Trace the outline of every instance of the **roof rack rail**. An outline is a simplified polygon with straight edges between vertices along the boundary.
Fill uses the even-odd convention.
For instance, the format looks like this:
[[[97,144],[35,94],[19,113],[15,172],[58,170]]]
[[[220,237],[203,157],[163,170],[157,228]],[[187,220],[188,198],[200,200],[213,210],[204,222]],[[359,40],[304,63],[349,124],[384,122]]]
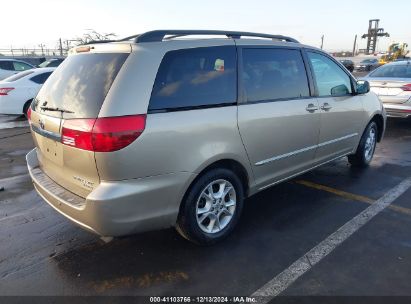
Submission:
[[[173,38],[191,35],[222,35],[228,37],[228,38],[239,39],[244,36],[249,37],[267,38],[275,40],[285,41],[288,42],[299,43],[296,39],[289,37],[281,35],[273,35],[260,33],[246,32],[229,31],[211,30],[157,30],[151,31],[138,35],[134,35],[120,40],[121,41],[125,41],[133,39],[136,43],[149,42],[158,42],[162,41],[167,36],[172,36],[169,38]]]

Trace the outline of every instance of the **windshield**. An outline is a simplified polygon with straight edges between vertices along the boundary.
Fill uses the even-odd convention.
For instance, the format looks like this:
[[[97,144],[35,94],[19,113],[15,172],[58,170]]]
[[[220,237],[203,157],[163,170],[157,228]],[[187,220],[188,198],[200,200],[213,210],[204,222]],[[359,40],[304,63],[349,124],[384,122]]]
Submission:
[[[32,70],[26,70],[28,71],[21,72],[17,74],[11,76],[3,80],[5,82],[13,82],[18,80],[24,77],[33,73],[35,72]]]
[[[38,67],[42,68],[40,67],[56,67],[60,65],[63,60],[56,59],[53,59],[45,61],[38,66]]]
[[[49,78],[38,94],[33,103],[33,110],[40,111],[37,107],[41,106],[51,108],[65,109],[74,113],[66,113],[64,118],[93,118],[97,117],[102,104],[114,80],[129,54],[117,53],[89,53],[84,54],[69,56],[55,71]],[[60,112],[49,112],[48,110],[47,115],[56,116],[60,116]]]
[[[370,77],[381,77],[402,78],[411,78],[411,64],[406,64],[402,65],[385,65],[379,68],[372,73],[371,72]]]

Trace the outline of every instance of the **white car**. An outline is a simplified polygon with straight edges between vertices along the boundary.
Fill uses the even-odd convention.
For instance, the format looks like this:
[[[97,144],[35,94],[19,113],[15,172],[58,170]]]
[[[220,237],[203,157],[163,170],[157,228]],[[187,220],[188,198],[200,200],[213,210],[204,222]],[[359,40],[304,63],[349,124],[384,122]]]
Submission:
[[[2,80],[13,75],[21,72],[24,71],[36,68],[36,67],[26,62],[20,60],[10,59],[0,59],[0,80]]]
[[[0,114],[19,115],[26,114],[31,102],[47,79],[56,68],[38,68],[36,69],[28,70],[7,78],[0,82]]]

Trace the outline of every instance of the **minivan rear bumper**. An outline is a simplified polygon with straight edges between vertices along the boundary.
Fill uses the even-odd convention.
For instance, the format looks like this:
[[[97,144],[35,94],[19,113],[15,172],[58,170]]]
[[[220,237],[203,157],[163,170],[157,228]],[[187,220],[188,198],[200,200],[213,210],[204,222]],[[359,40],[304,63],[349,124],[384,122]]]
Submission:
[[[66,217],[82,227],[101,236],[119,236],[152,230],[167,228],[175,225],[181,200],[187,187],[195,177],[193,173],[183,172],[129,180],[115,181],[103,181],[85,198],[80,197],[60,186],[48,177],[41,169],[38,162],[36,149],[32,149],[26,156],[29,171],[35,188],[42,198],[53,208]]]

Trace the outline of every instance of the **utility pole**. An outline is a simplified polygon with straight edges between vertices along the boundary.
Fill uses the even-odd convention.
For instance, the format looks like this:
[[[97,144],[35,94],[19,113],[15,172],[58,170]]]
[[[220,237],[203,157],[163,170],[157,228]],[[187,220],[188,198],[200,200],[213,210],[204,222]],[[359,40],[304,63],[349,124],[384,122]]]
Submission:
[[[321,49],[323,49],[324,39],[324,35],[322,35],[321,38]]]
[[[68,40],[66,40],[66,54],[67,56],[70,48],[70,41]]]
[[[44,47],[45,45],[44,44],[40,44],[39,47],[41,48],[42,56],[44,56]]]
[[[62,39],[60,38],[59,37],[59,42],[60,56],[63,56]]]
[[[357,33],[355,36],[353,47],[352,55],[354,58],[356,51],[356,47],[357,37]]]

